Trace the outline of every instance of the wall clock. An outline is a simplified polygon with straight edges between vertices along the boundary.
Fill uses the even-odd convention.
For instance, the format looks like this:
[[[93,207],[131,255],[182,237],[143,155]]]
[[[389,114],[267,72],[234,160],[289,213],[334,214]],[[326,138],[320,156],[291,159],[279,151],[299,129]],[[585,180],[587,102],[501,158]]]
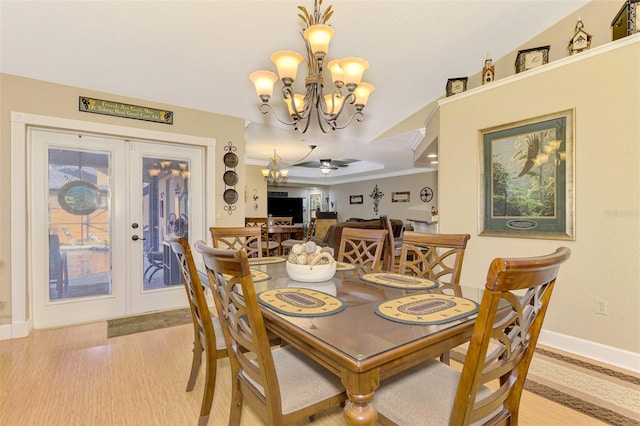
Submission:
[[[429,187],[424,187],[420,192],[420,197],[423,202],[428,202],[432,200],[433,196],[433,190]]]

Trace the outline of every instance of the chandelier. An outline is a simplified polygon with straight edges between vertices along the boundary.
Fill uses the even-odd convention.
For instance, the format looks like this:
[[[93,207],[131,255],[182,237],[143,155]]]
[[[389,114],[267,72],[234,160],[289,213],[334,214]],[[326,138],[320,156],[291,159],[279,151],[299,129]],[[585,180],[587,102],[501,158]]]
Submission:
[[[281,183],[286,181],[288,176],[288,168],[283,168],[282,159],[281,157],[277,155],[275,148],[274,150],[274,155],[270,158],[270,162],[265,168],[261,169],[262,177],[269,183],[276,184]]]
[[[306,91],[305,95],[295,93],[293,87],[296,78],[298,66],[304,59],[302,55],[293,51],[279,51],[270,56],[278,71],[278,75],[268,70],[255,71],[248,76],[254,84],[258,95],[262,101],[259,110],[266,115],[270,109],[278,121],[304,133],[308,130],[314,110],[320,128],[324,133],[346,127],[355,119],[359,122],[364,120],[363,110],[367,103],[369,96],[375,89],[373,85],[361,81],[363,73],[369,66],[368,62],[361,58],[351,57],[331,60],[325,65],[331,73],[331,79],[335,87],[329,94],[324,93],[324,67],[329,44],[335,32],[327,23],[333,14],[332,6],[328,6],[324,13],[320,9],[323,0],[315,0],[314,11],[311,16],[303,6],[297,6],[302,13],[298,15],[306,26],[302,33],[306,48],[306,59],[308,71],[304,81]],[[269,102],[273,92],[273,87],[279,76],[283,84],[282,93],[283,99],[287,106],[291,121],[284,121],[279,118]],[[337,122],[342,117],[346,105],[352,105],[350,118]],[[343,86],[347,91],[346,96],[342,91]]]

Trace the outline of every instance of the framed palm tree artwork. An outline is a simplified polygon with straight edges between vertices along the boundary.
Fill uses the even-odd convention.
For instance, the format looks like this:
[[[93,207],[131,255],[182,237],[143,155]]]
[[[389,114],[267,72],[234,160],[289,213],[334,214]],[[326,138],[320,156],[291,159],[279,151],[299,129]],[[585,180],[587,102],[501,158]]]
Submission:
[[[479,235],[569,240],[575,239],[574,176],[574,110],[568,110],[480,131],[480,157],[479,161],[481,192],[479,211]]]

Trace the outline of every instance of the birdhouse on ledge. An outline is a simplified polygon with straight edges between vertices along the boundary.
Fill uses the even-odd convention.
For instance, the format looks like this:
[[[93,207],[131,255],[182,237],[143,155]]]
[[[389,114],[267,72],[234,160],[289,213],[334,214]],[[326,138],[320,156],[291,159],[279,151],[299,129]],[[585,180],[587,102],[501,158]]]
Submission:
[[[584,25],[580,18],[579,19],[575,28],[575,32],[568,45],[568,50],[570,55],[572,55],[581,52],[590,48],[591,40],[592,36],[587,33],[584,29]]]
[[[492,63],[492,59],[491,59],[488,54],[486,60],[485,58],[485,63],[482,70],[482,83],[483,85],[491,82],[495,80],[495,68],[493,64]]]

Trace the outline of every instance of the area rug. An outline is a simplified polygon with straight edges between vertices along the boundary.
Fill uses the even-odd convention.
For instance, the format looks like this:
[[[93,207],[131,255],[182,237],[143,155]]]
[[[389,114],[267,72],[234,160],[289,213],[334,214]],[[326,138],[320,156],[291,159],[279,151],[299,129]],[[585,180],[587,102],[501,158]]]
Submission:
[[[538,347],[535,351],[525,383],[525,390],[533,393],[609,424],[623,426],[640,425],[640,376],[627,373],[558,352]],[[464,362],[464,353],[457,349],[450,353],[451,359],[460,362]]]
[[[538,347],[533,358],[525,386],[526,390],[585,414],[611,425],[622,426],[640,426],[640,375],[618,370],[552,350]],[[165,312],[148,314],[112,320],[108,321],[108,337],[113,337],[190,323],[192,320],[189,308]],[[464,348],[456,349],[451,352],[451,359],[460,362],[464,362]]]
[[[107,321],[107,336],[108,338],[169,327],[190,323],[192,322],[192,316],[189,308],[152,313],[134,316],[115,319]]]

